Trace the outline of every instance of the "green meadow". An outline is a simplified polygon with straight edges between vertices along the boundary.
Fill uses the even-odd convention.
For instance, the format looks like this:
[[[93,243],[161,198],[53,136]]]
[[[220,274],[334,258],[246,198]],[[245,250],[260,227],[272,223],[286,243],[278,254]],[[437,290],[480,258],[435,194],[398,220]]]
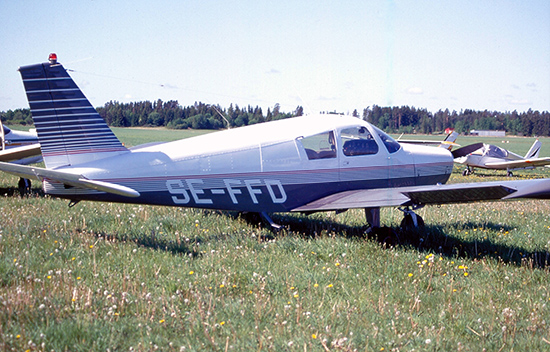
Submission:
[[[276,234],[254,218],[235,213],[152,206],[83,202],[69,209],[68,201],[44,196],[36,181],[31,197],[19,197],[16,178],[2,173],[0,177],[0,351],[413,351],[550,351],[550,204],[549,200],[481,203],[427,207],[418,211],[427,227],[414,233],[400,232],[401,211],[392,208],[382,209],[381,220],[400,240],[393,246],[365,233],[364,213],[356,209],[338,215],[333,212],[312,214],[274,214],[273,219],[286,227]],[[113,129],[127,146],[186,137],[192,132],[159,129]],[[463,146],[480,140],[495,143],[523,155],[535,139],[510,137],[494,139],[461,137],[456,141]],[[471,182],[504,179],[504,172],[484,170],[465,178],[457,166],[450,182]],[[550,168],[514,172],[516,180],[550,176]],[[550,139],[544,138],[541,156],[550,156]]]

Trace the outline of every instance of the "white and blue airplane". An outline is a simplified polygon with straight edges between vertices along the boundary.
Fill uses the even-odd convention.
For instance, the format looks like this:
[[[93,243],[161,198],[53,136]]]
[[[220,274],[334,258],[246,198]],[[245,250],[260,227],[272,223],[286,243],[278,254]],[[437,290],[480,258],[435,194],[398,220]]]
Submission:
[[[416,225],[423,222],[413,211],[424,205],[524,198],[550,199],[550,179],[487,182],[445,185],[453,169],[453,155],[445,148],[401,144],[376,127],[358,118],[333,115],[304,116],[221,131],[176,141],[127,149],[113,133],[55,57],[51,56],[49,62],[19,67],[40,143],[46,168],[0,163],[0,170],[23,177],[41,180],[45,193],[70,200],[70,207],[83,200],[188,207],[259,213],[276,228],[268,213],[293,212],[342,211],[353,208],[364,208],[368,224],[373,228],[380,226],[380,207],[398,207],[405,211],[405,224]]]

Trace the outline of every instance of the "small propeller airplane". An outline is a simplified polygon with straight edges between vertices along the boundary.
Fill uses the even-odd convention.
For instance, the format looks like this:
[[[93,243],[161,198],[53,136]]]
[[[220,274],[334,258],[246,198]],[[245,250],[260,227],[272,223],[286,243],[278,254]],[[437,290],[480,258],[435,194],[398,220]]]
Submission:
[[[523,169],[532,169],[539,166],[550,165],[550,157],[546,157],[538,158],[541,146],[541,142],[537,139],[524,157],[498,146],[489,144],[478,143],[467,146],[471,152],[467,153],[458,148],[454,153],[456,162],[467,166],[463,173],[464,176],[472,174],[475,168],[493,169],[500,170],[506,170],[509,177],[513,176],[512,170]]]
[[[258,213],[275,228],[279,227],[267,214],[279,212],[294,212],[343,211],[353,208],[365,208],[366,219],[372,229],[380,227],[380,207],[399,207],[405,214],[403,225],[415,226],[424,223],[413,211],[425,205],[525,198],[550,199],[550,179],[485,182],[445,185],[453,169],[453,157],[449,149],[399,143],[375,126],[355,117],[332,115],[315,115],[292,118],[221,131],[176,141],[127,149],[118,139],[90,103],[52,53],[48,62],[19,67],[41,147],[46,168],[0,163],[0,170],[23,177],[40,180],[46,194],[68,199],[70,207],[83,200],[188,207]]]
[[[21,131],[13,130],[0,123],[0,161],[26,165],[28,164],[37,163],[42,161],[42,157],[36,131],[32,129],[28,131]]]
[[[36,130],[32,129],[28,131],[21,131],[13,130],[0,123],[0,162],[10,162],[16,164],[27,165],[40,162],[43,160]],[[21,177],[18,183],[19,192],[21,196],[25,196],[31,192],[31,182],[28,178]]]

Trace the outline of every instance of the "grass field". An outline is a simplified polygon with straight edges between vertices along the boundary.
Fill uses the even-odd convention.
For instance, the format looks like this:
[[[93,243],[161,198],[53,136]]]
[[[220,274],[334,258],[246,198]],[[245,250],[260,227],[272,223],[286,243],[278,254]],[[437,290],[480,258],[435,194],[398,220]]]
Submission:
[[[20,198],[16,189],[17,178],[0,173],[0,351],[250,351],[485,351],[550,351],[550,201],[531,201],[427,207],[419,211],[427,227],[412,236],[402,236],[400,245],[390,247],[364,235],[364,215],[359,209],[340,214],[320,213],[308,217],[297,214],[275,214],[274,219],[287,227],[278,234],[239,214],[176,208],[82,202],[70,209],[66,201],[43,196],[37,187],[30,198]],[[157,140],[178,139],[189,131],[115,129],[115,133],[129,146]],[[451,182],[472,182],[502,178],[503,172],[484,171],[464,178],[456,167]],[[524,155],[534,139],[509,137],[505,147]],[[396,209],[383,209],[381,220],[397,232],[402,215]],[[550,177],[546,168],[515,173],[517,178]],[[542,156],[550,156],[550,139],[543,139]],[[470,140],[460,137],[458,143],[468,145]]]

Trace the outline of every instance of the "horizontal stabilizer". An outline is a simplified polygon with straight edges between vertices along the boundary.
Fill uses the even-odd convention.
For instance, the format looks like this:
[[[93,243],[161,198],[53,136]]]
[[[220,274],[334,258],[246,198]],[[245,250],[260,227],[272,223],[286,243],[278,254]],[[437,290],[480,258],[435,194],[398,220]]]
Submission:
[[[20,177],[36,179],[42,181],[45,179],[65,184],[65,185],[79,188],[95,190],[119,195],[132,198],[139,197],[140,193],[133,189],[128,187],[108,182],[94,180],[90,180],[81,175],[64,172],[62,171],[52,170],[36,167],[11,164],[10,163],[0,162],[0,170]]]

